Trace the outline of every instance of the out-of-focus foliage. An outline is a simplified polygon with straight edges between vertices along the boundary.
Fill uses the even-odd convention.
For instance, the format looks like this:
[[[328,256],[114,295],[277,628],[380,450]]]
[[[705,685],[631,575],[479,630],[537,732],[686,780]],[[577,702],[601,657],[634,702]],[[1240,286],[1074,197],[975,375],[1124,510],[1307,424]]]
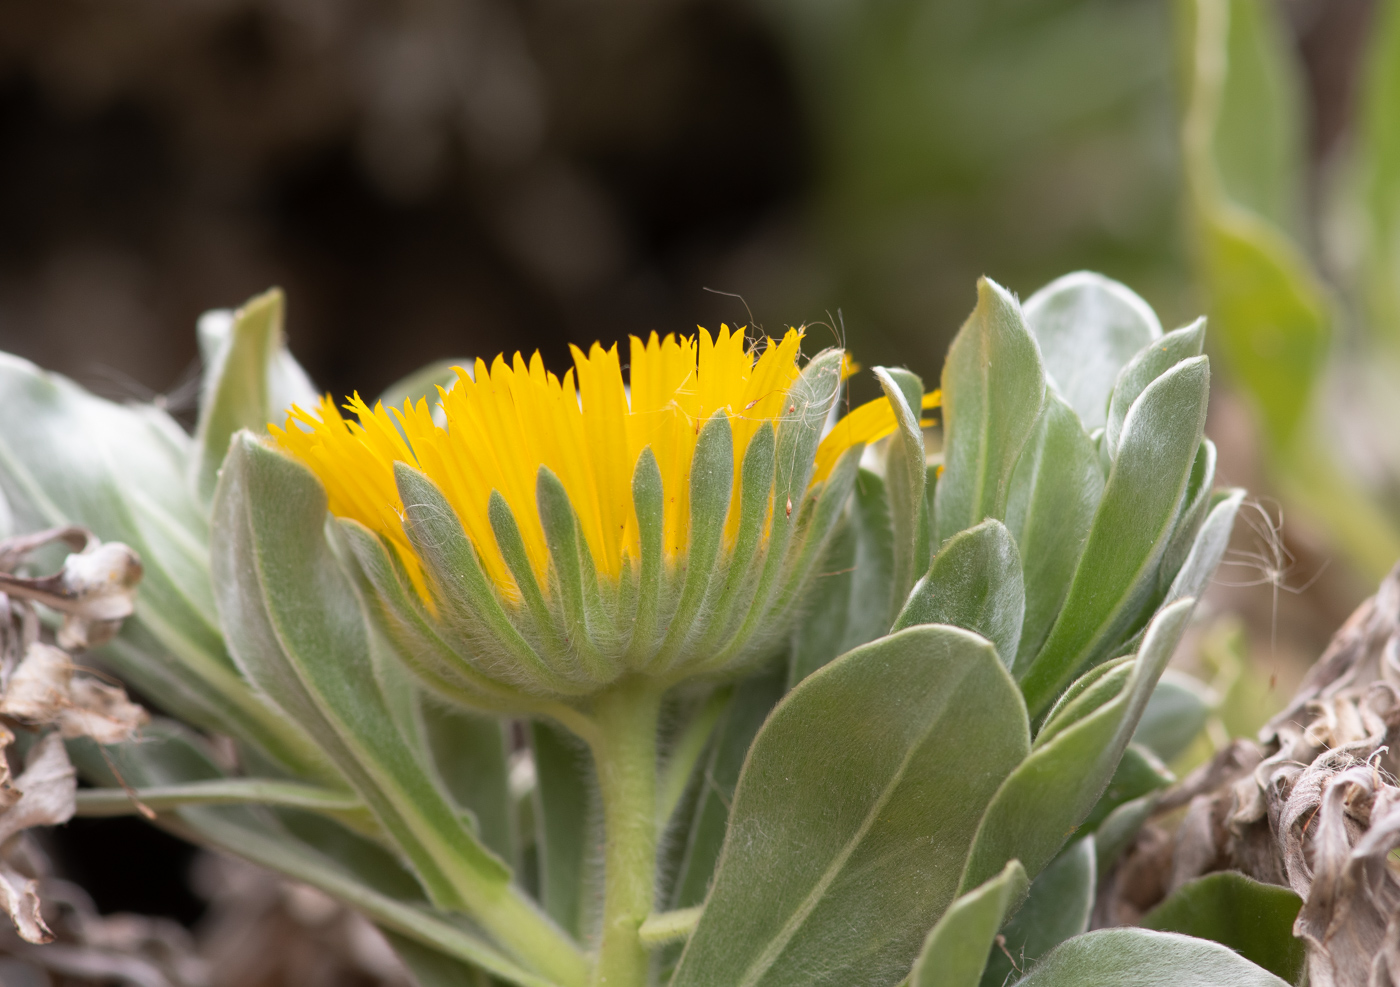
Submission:
[[[918,359],[935,368],[974,277],[987,272],[1026,292],[1060,270],[1089,267],[1133,283],[1154,303],[1178,301],[1177,174],[1171,130],[1169,23],[1165,5],[1091,0],[1006,0],[966,3],[757,0],[773,16],[787,45],[816,142],[816,177],[810,209],[812,234],[799,302],[843,306],[846,326],[872,359]]]
[[[1323,526],[1352,562],[1373,577],[1386,572],[1400,553],[1400,448],[1393,424],[1400,384],[1400,327],[1395,262],[1400,193],[1400,83],[1400,5],[1378,3],[1362,96],[1361,124],[1321,217],[1308,215],[1304,149],[1305,113],[1297,55],[1281,21],[1280,6],[1258,0],[1181,0],[1176,6],[1182,81],[1182,150],[1199,280],[1209,299],[1213,327],[1230,379],[1248,397],[1264,435],[1276,485],[1285,498]]]

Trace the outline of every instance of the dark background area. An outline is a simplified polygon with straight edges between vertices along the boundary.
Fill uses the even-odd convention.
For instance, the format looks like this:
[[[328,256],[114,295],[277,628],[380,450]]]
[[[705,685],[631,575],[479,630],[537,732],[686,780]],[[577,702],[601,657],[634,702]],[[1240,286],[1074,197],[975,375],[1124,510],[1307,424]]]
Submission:
[[[1174,325],[1197,313],[1181,239],[1170,13],[1166,0],[828,0],[611,0],[12,0],[0,5],[0,347],[67,374],[108,397],[168,396],[176,410],[193,407],[196,317],[279,284],[288,291],[290,345],[322,389],[371,395],[428,360],[537,348],[559,368],[571,343],[754,322],[771,330],[810,322],[815,346],[843,337],[863,363],[905,363],[931,380],[984,272],[1025,296],[1055,275],[1088,266],[1130,283]],[[201,906],[183,881],[190,848],[136,821],[77,821],[51,835],[60,862],[105,911],[134,910],[194,920]],[[1314,170],[1324,175],[1350,113],[1351,80],[1371,8],[1367,0],[1285,3],[1312,89]]]

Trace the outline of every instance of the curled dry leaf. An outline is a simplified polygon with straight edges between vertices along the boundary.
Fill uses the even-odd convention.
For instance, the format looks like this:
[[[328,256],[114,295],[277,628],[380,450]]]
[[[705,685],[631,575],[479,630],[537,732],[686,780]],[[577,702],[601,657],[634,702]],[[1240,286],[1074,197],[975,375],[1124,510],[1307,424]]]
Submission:
[[[1339,630],[1288,706],[1264,727],[1257,742],[1237,741],[1161,797],[1151,821],[1108,876],[1094,912],[1096,927],[1130,924],[1186,881],[1214,871],[1239,870],[1258,880],[1290,887],[1304,900],[1293,929],[1308,945],[1308,983],[1316,987],[1400,987],[1400,873],[1387,861],[1400,842],[1400,598],[1399,565]]]
[[[123,689],[78,674],[67,649],[92,647],[111,638],[132,610],[142,567],[135,553],[121,543],[102,543],[89,532],[78,528],[60,528],[0,541],[0,716],[40,731],[53,727],[32,746],[24,773],[12,781],[6,751],[16,738],[6,725],[0,722],[0,901],[22,938],[31,943],[47,943],[53,938],[41,915],[37,880],[15,864],[16,837],[29,827],[65,822],[75,811],[76,778],[62,740],[85,735],[105,745],[131,739],[148,718],[144,710],[129,701]],[[35,550],[59,541],[73,549],[57,574],[39,578],[15,576],[13,571]],[[57,637],[58,647],[41,640],[36,602],[64,615]]]
[[[0,714],[33,724],[43,724],[53,721],[68,704],[73,671],[72,661],[66,651],[38,641],[29,644],[22,660],[12,674],[0,703]]]
[[[56,637],[61,648],[76,650],[96,647],[107,642],[119,631],[122,621],[134,611],[136,590],[143,572],[139,557],[130,547],[118,542],[103,543],[82,529],[64,528],[8,540],[0,549],[0,591],[19,599],[41,603],[65,617]],[[81,550],[68,555],[58,573],[40,578],[14,576],[9,570],[20,563],[26,554],[53,541],[62,541]]]
[[[149,715],[141,706],[130,701],[122,688],[100,682],[87,676],[73,679],[69,693],[70,705],[59,713],[57,721],[61,735],[67,739],[86,735],[102,745],[110,745],[133,739],[143,725],[149,722]]]
[[[0,701],[0,714],[37,726],[57,725],[63,738],[87,736],[102,744],[113,744],[132,739],[149,718],[144,709],[130,701],[121,687],[105,684],[86,676],[75,676],[76,670],[67,652],[41,642],[29,645],[24,659],[15,670]]]
[[[22,938],[31,943],[47,943],[53,936],[41,917],[37,881],[17,870],[5,852],[14,837],[31,826],[57,824],[67,821],[74,814],[76,799],[76,773],[68,757],[61,737],[56,733],[49,733],[32,748],[24,771],[13,783],[21,796],[0,817],[0,881],[0,901]]]

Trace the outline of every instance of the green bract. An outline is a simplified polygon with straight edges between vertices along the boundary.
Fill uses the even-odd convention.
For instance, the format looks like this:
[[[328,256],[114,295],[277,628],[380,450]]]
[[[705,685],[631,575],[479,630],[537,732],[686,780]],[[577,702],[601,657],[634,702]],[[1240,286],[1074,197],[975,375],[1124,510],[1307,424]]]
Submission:
[[[720,536],[735,463],[725,419],[711,418],[697,441],[687,568],[666,568],[660,554],[661,472],[649,451],[638,457],[632,487],[642,549],[632,589],[605,596],[563,483],[542,475],[536,495],[554,583],[537,597],[501,595],[443,491],[416,468],[395,466],[405,536],[424,569],[426,596],[383,535],[329,514],[327,489],[313,472],[254,435],[304,379],[282,345],[276,295],[204,322],[207,370],[199,427],[191,439],[154,407],[112,405],[12,357],[0,360],[0,486],[21,528],[77,522],[138,549],[149,571],[132,621],[103,655],[168,713],[140,744],[70,746],[90,782],[79,811],[110,815],[126,806],[113,766],[174,832],[246,857],[342,899],[375,922],[422,985],[498,982],[534,987],[744,987],[1027,983],[1277,984],[1272,974],[1204,939],[1135,929],[1087,933],[1096,882],[1171,777],[1159,760],[1185,745],[1173,709],[1200,726],[1205,692],[1178,679],[1153,698],[1158,681],[1224,548],[1243,492],[1214,490],[1215,449],[1202,435],[1209,379],[1201,322],[1165,336],[1148,306],[1121,285],[1083,273],[1056,281],[1025,303],[986,279],[943,369],[942,453],[929,459],[915,413],[923,385],[909,371],[880,371],[898,426],[875,455],[849,454],[762,534],[760,505],[747,503],[735,541]],[[1285,943],[1287,901],[1249,886],[1196,885],[1162,906],[1156,924],[1256,952]],[[775,471],[803,490],[838,375],[814,360],[810,408],[752,439],[740,468],[765,492]],[[501,494],[490,518],[505,565],[529,571]],[[1219,918],[1230,895],[1268,904],[1269,921],[1244,925]],[[244,773],[230,773],[209,751],[213,733],[236,740]],[[395,389],[409,395],[441,375],[435,367]]]

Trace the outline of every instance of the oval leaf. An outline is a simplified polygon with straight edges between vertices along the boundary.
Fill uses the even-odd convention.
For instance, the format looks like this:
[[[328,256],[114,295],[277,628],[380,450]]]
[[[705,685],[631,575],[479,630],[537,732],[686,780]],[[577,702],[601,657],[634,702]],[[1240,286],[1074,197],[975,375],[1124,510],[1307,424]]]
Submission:
[[[927,931],[956,896],[957,872],[988,799],[1029,748],[1029,734],[1019,696],[990,644],[965,630],[927,626],[912,628],[854,650],[807,678],[775,709],[751,747],[734,798],[728,833],[705,910],[673,980],[674,987],[771,987],[896,982],[908,971]]]
[[[1010,861],[1000,874],[955,900],[930,931],[909,978],[909,987],[978,987],[986,960],[987,953],[1005,917],[1025,896],[1029,881],[1018,861]]]
[[[1113,646],[1130,634],[1144,604],[1157,588],[1156,570],[1175,522],[1203,431],[1210,374],[1205,356],[1181,362],[1147,387],[1126,420],[1123,439],[1066,601],[1044,647],[1026,671],[1021,685],[1033,718],[1044,712],[1079,669],[1106,656]]]
[[[978,283],[978,304],[950,347],[942,378],[944,433],[944,470],[935,491],[936,547],[957,532],[976,525],[987,517],[1004,518],[1012,471],[1032,431],[1044,397],[1045,381],[1038,346],[1026,327],[1016,298],[996,283],[982,277]]]
[[[1110,781],[1154,687],[1183,632],[1195,601],[1183,600],[1162,611],[1150,625],[1133,664],[1131,678],[1118,695],[1038,747],[1002,784],[981,822],[960,887],[972,888],[996,873],[1011,859],[1019,859],[1030,875],[1037,875],[1084,821]]]
[[[991,948],[980,983],[982,987],[1003,987],[1009,980],[1014,970],[1025,970],[1063,941],[1087,931],[1094,902],[1097,873],[1095,863],[1094,840],[1092,836],[1078,840],[1065,849],[1032,883],[1025,901],[1004,928],[999,943]]]
[[[919,558],[927,558],[929,534],[924,494],[927,468],[923,436],[919,422],[922,382],[917,376],[906,370],[877,367],[873,369],[895,414],[899,429],[887,444],[885,475],[894,539],[894,575],[893,598],[900,601],[905,597],[924,567]]]
[[[1033,433],[1013,473],[1005,523],[1015,539],[1023,565],[1025,592],[1025,614],[1016,657],[1016,669],[1023,670],[1040,650],[1063,603],[1104,489],[1104,474],[1098,462],[1098,452],[1071,408],[1057,394],[1049,393]]]
[[[1291,982],[1296,982],[1302,972],[1306,957],[1305,942],[1293,935],[1293,924],[1303,902],[1290,888],[1260,883],[1240,873],[1224,872],[1208,875],[1185,883],[1142,919],[1141,924],[1145,928],[1194,936],[1223,944],[1270,972]]]
[[[1102,930],[1075,937],[1053,950],[1016,987],[1120,987],[1129,983],[1135,987],[1287,987],[1286,982],[1216,943],[1173,934],[1128,928]]]
[[[1103,441],[1110,457],[1115,457],[1128,411],[1148,385],[1183,360],[1202,355],[1207,320],[1200,318],[1188,326],[1175,330],[1142,350],[1124,367],[1115,384],[1108,412]]]
[[[916,585],[894,626],[894,631],[918,624],[947,624],[971,630],[992,642],[1004,664],[1010,669],[1015,656],[1025,608],[1020,556],[1009,532],[1001,522],[991,519],[952,537],[939,549],[926,576]]]
[[[1048,379],[1080,419],[1086,432],[1104,426],[1109,399],[1121,368],[1139,351],[1162,335],[1161,323],[1149,305],[1124,285],[1096,273],[1083,271],[1060,277],[1035,293],[1023,306],[1027,326],[1038,340]]]

